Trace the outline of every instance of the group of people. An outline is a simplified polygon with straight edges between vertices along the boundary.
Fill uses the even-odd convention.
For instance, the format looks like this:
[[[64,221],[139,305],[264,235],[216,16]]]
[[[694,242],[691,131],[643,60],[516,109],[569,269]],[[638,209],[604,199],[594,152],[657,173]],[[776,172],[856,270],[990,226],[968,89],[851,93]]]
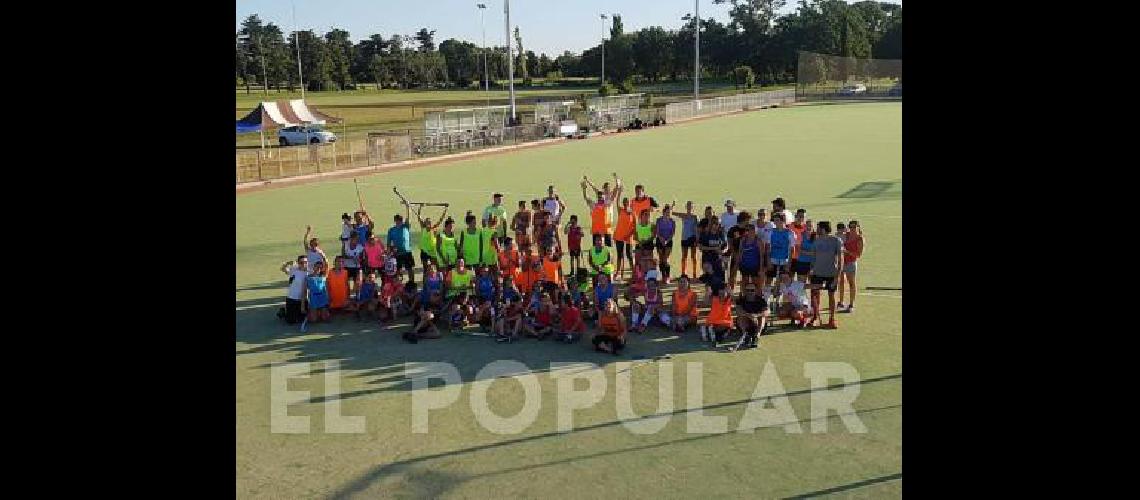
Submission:
[[[500,192],[479,216],[468,210],[459,230],[445,203],[437,220],[421,216],[425,205],[400,200],[404,208],[382,239],[364,206],[351,215],[343,213],[339,252],[331,260],[309,226],[302,240],[304,253],[280,268],[290,277],[286,305],[278,314],[290,323],[328,321],[336,310],[389,323],[402,316],[412,316],[412,327],[402,335],[409,342],[442,337],[441,327],[460,332],[476,327],[499,342],[512,342],[524,337],[576,342],[591,329],[594,349],[619,355],[629,332],[644,333],[653,323],[680,333],[697,327],[701,340],[718,344],[734,332],[741,334],[736,348],[754,347],[772,319],[789,319],[796,327],[838,328],[836,314],[855,311],[857,268],[865,243],[858,220],[835,224],[823,220],[814,224],[802,207],[792,215],[782,197],[772,201],[771,210],[737,211],[733,200],[725,200],[725,212],[717,216],[710,205],[698,217],[690,200],[679,213],[675,201],[662,205],[637,184],[632,198],[624,195],[625,185],[616,174],[599,187],[586,176],[580,184],[590,226],[585,227],[551,185],[544,199],[518,200],[518,210],[509,218]],[[419,226],[419,285],[411,243],[412,215]],[[681,239],[681,268],[675,279],[670,262],[675,239]],[[821,319],[821,290],[828,292],[827,323]],[[667,301],[666,286],[677,283]],[[704,284],[704,299],[694,287]]]

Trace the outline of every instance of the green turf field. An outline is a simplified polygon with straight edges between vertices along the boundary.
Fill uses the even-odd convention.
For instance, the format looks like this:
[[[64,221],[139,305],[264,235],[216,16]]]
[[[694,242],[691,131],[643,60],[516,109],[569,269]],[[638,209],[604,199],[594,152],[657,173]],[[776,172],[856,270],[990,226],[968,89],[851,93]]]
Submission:
[[[449,201],[458,216],[468,209],[480,213],[494,191],[503,191],[512,214],[517,200],[539,197],[547,184],[557,185],[571,212],[588,221],[578,182],[584,172],[599,180],[616,170],[630,187],[641,182],[657,200],[713,205],[720,214],[725,197],[736,199],[739,209],[753,211],[778,195],[787,198],[790,210],[803,207],[815,221],[859,219],[867,242],[859,273],[860,296],[855,314],[839,316],[840,330],[786,331],[761,338],[759,349],[733,353],[710,351],[691,330],[683,339],[662,330],[630,335],[630,344],[621,357],[592,352],[585,340],[576,346],[531,340],[503,346],[481,337],[450,337],[409,346],[398,337],[403,327],[383,328],[345,318],[312,326],[305,335],[273,316],[283,299],[285,282],[277,266],[299,254],[306,223],[330,247],[336,245],[340,213],[354,210],[356,198],[351,178],[237,195],[236,387],[237,493],[239,497],[483,498],[724,497],[769,498],[825,494],[870,498],[901,497],[901,291],[863,291],[863,287],[901,287],[901,103],[863,103],[804,106],[767,110],[360,178],[367,208],[385,228],[400,207],[390,190],[395,184],[414,201]],[[497,435],[477,425],[469,400],[475,372],[500,358],[520,361],[536,373],[543,401],[536,422],[520,434]],[[867,433],[852,433],[835,413],[813,420],[810,401],[815,395],[805,374],[806,362],[845,362],[856,368],[862,381],[854,407]],[[411,433],[411,388],[403,371],[434,360],[455,363],[464,379],[457,404],[431,413],[429,434]],[[669,353],[671,361],[645,362],[630,370],[634,410],[639,416],[657,412],[658,372],[671,362],[675,414],[658,434],[636,435],[621,425],[615,405],[616,362]],[[556,432],[556,377],[550,362],[588,362],[602,366],[608,387],[600,404],[574,413],[574,431]],[[780,426],[736,432],[766,362],[774,367],[803,433],[788,433]],[[310,416],[311,434],[270,433],[270,366],[285,362],[311,362],[311,377],[291,380],[289,389],[311,393],[288,409],[290,416]],[[687,433],[687,363],[703,362],[703,400],[694,406],[728,418],[728,433]],[[498,380],[488,390],[492,410],[510,416],[523,407],[523,389],[517,381]],[[337,402],[343,415],[365,417],[365,433],[325,433],[325,411]],[[326,393],[326,376],[340,382],[335,394]],[[339,361],[340,372],[325,372],[328,361]],[[827,432],[813,433],[812,424],[827,423]],[[675,245],[673,268],[679,270],[679,245]]]

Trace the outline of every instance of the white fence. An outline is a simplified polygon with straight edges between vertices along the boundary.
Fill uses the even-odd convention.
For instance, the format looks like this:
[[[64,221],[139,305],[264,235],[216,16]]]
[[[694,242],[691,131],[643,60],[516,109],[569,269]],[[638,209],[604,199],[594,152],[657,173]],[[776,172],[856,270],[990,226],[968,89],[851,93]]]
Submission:
[[[673,123],[703,116],[725,113],[791,103],[795,101],[796,94],[794,88],[785,90],[768,91],[688,101],[665,105],[666,122]]]

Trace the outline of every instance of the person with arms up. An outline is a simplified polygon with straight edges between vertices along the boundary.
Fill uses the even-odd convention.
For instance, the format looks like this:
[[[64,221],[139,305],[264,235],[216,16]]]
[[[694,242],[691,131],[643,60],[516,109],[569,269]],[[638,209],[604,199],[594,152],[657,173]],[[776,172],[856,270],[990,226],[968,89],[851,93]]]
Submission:
[[[439,258],[439,263],[438,268],[441,272],[446,273],[450,271],[455,265],[459,255],[459,250],[458,239],[454,231],[454,219],[448,216],[444,223],[444,227],[436,239],[436,254]]]
[[[303,249],[306,254],[309,268],[307,270],[311,273],[318,263],[327,263],[327,257],[325,253],[320,247],[320,243],[318,238],[310,238],[312,231],[312,226],[306,226],[306,231],[302,241]]]
[[[405,270],[409,278],[409,282],[414,283],[414,258],[411,251],[410,228],[408,221],[411,217],[410,212],[411,208],[406,202],[402,202],[406,210],[405,217],[397,214],[393,217],[394,223],[393,227],[388,230],[386,243],[390,246],[394,245],[396,249],[396,253],[395,257],[399,266]]]
[[[557,226],[561,223],[561,217],[565,210],[565,205],[557,194],[553,185],[547,187],[547,197],[542,200],[544,210],[550,214],[551,218],[551,223]]]

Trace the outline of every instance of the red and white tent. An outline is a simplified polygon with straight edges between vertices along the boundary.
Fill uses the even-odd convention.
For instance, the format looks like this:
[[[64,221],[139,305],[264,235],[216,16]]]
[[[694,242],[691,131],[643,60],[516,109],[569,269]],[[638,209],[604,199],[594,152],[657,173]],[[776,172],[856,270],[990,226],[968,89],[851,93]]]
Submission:
[[[237,133],[262,131],[273,128],[307,124],[341,123],[343,119],[325,114],[314,108],[310,107],[301,99],[262,102],[246,116],[237,121]]]

